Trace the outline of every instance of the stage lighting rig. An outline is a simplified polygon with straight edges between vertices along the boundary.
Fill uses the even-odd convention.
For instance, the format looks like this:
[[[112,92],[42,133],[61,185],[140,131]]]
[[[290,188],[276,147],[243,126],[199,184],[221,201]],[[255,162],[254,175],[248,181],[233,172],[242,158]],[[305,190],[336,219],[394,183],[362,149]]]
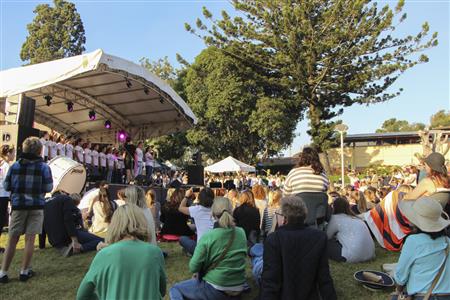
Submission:
[[[129,88],[133,87],[132,86],[132,85],[131,81],[127,78],[126,79],[126,86]]]
[[[74,103],[70,101],[71,102],[67,102],[67,111],[69,112],[73,112],[73,109]]]
[[[92,122],[93,121],[96,119],[96,112],[94,110],[90,110],[89,113],[89,118]]]
[[[47,106],[51,106],[52,102],[51,103],[52,97],[53,96],[47,95],[45,96],[44,97],[45,101],[46,99],[46,104]]]
[[[104,124],[105,128],[107,129],[111,129],[111,121],[110,120],[106,120]]]

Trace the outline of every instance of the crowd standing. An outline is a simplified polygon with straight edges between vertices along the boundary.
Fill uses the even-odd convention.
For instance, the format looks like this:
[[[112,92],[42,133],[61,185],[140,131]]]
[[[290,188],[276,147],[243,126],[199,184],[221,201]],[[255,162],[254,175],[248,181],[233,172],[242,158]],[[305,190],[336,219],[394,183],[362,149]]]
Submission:
[[[314,148],[304,147],[296,167],[285,177],[278,174],[263,176],[240,174],[236,175],[206,176],[205,187],[183,189],[186,179],[182,171],[169,177],[152,176],[153,184],[169,188],[166,199],[157,199],[155,191],[132,184],[112,197],[108,187],[120,170],[124,182],[131,182],[145,170],[152,175],[154,158],[151,150],[139,142],[134,146],[128,139],[122,150],[46,134],[42,139],[28,138],[23,145],[23,154],[10,166],[14,151],[7,146],[2,146],[0,163],[2,186],[0,190],[1,217],[7,218],[2,203],[10,199],[12,210],[9,226],[9,237],[0,272],[0,283],[8,283],[8,271],[19,237],[25,233],[25,253],[19,277],[23,282],[35,275],[30,265],[36,234],[46,234],[51,245],[65,257],[89,251],[98,251],[78,290],[77,299],[161,299],[166,293],[165,255],[158,246],[157,241],[177,240],[184,252],[190,256],[189,268],[193,278],[174,284],[169,291],[170,299],[237,299],[249,289],[245,274],[246,259],[250,255],[253,276],[258,285],[260,299],[337,299],[329,267],[329,259],[344,263],[366,262],[375,257],[375,242],[392,251],[402,251],[393,277],[398,285],[396,297],[413,294],[418,299],[429,292],[436,299],[447,299],[450,292],[450,271],[448,228],[450,221],[442,217],[450,199],[450,187],[444,157],[436,152],[423,159],[419,168],[408,167],[384,178],[371,169],[365,177],[352,171],[349,175],[350,185],[334,190]],[[46,200],[45,195],[53,190],[51,171],[45,161],[62,154],[83,163],[90,174],[102,174],[103,183],[82,196],[57,190]]]

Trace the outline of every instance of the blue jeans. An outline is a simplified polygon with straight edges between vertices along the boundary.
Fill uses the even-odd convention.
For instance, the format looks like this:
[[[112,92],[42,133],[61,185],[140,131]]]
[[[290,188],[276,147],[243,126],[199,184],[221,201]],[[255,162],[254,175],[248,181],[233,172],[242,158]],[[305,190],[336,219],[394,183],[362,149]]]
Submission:
[[[82,252],[95,251],[97,246],[99,242],[103,242],[105,240],[104,239],[97,236],[86,231],[81,230],[77,230],[77,237],[78,241],[82,246]]]
[[[153,171],[153,167],[152,166],[148,166],[147,164],[146,169],[146,175],[147,183],[150,184],[152,176]]]
[[[180,236],[179,241],[179,243],[186,252],[192,255],[193,255],[194,252],[196,247],[196,241],[187,236]]]
[[[257,243],[251,248],[250,249],[250,254],[252,265],[252,273],[255,280],[260,287],[262,273],[263,269],[263,244],[259,243]]]
[[[113,171],[112,169],[108,168],[107,172],[107,176],[106,180],[108,183],[112,183],[112,179]]]
[[[204,280],[200,281],[197,279],[192,279],[184,281],[175,284],[169,291],[169,295],[171,300],[195,299],[196,300],[212,300],[210,299],[219,300],[225,300],[240,299],[240,296],[229,296],[221,291],[217,290]]]

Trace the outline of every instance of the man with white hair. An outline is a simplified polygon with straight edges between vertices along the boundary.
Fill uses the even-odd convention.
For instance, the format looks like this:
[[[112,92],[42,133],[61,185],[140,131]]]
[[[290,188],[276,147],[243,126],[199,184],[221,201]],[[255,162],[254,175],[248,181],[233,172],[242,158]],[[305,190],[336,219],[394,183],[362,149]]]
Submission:
[[[263,270],[261,279],[260,300],[273,299],[296,300],[322,299],[333,300],[337,298],[332,279],[330,274],[327,255],[327,235],[323,232],[312,228],[306,227],[304,223],[306,218],[307,212],[306,206],[300,196],[289,196],[281,199],[281,213],[276,213],[277,221],[281,226],[268,236],[264,244],[263,263]]]
[[[26,281],[34,275],[31,269],[31,261],[34,249],[35,238],[36,234],[41,234],[43,225],[43,210],[45,203],[45,194],[50,192],[53,188],[53,181],[51,171],[49,167],[43,160],[41,156],[42,150],[42,144],[37,137],[29,137],[23,143],[23,152],[18,161],[13,164],[9,169],[3,184],[6,191],[11,191],[11,204],[12,210],[9,231],[9,238],[7,247],[4,255],[0,272],[0,283],[8,283],[8,277],[7,272],[14,256],[17,244],[21,235],[25,234],[25,244],[24,255],[19,277],[20,281]]]

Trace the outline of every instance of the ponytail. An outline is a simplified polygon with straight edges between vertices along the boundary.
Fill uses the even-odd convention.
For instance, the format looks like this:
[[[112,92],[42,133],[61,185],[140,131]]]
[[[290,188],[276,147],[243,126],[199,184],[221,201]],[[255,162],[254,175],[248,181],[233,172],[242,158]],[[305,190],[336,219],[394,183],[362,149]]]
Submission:
[[[231,228],[235,227],[235,223],[232,214],[232,209],[233,211],[232,205],[229,199],[227,198],[221,197],[217,197],[216,199],[215,197],[212,207],[212,215],[216,218],[218,223],[221,228]]]
[[[219,217],[218,218],[218,223],[221,228],[231,228],[235,226],[235,223],[233,217],[228,210],[223,210]]]

